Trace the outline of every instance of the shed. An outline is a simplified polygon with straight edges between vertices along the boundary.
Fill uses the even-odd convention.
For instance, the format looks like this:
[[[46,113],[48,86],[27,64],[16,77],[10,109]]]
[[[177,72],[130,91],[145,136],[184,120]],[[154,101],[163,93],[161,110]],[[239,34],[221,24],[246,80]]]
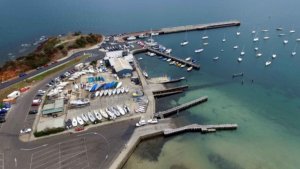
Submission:
[[[110,64],[113,68],[115,72],[119,77],[123,77],[128,75],[128,74],[132,75],[133,68],[132,67],[128,61],[123,58],[113,58],[108,60]]]

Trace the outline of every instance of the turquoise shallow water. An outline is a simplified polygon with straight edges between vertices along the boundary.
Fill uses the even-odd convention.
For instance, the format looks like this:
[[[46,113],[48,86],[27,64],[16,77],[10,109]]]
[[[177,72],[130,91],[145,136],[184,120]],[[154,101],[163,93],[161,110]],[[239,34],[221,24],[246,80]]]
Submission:
[[[207,95],[210,100],[206,103],[188,110],[176,119],[178,123],[201,123],[205,124],[226,123],[238,123],[240,127],[237,131],[203,135],[195,133],[181,135],[165,139],[161,138],[143,142],[134,153],[124,168],[153,168],[192,169],[196,168],[211,169],[266,169],[290,169],[299,168],[300,145],[299,120],[300,104],[299,51],[295,57],[291,57],[291,53],[297,45],[295,39],[300,36],[300,26],[298,22],[300,15],[298,9],[300,2],[296,0],[281,1],[263,0],[242,1],[234,0],[221,1],[217,0],[204,1],[194,0],[185,1],[179,0],[126,1],[114,0],[91,0],[87,1],[77,0],[72,1],[64,0],[57,1],[49,0],[42,1],[0,0],[0,63],[11,58],[6,54],[20,55],[27,50],[19,48],[22,43],[31,43],[43,35],[56,35],[76,31],[110,34],[172,26],[213,22],[234,19],[239,19],[243,25],[239,27],[188,33],[187,37],[191,44],[185,47],[180,47],[180,43],[185,37],[185,33],[156,37],[157,41],[173,49],[173,54],[181,58],[192,57],[201,64],[201,70],[189,73],[182,69],[171,66],[161,60],[143,55],[137,56],[145,58],[141,61],[142,67],[147,70],[150,76],[157,76],[166,74],[173,77],[185,76],[188,81],[182,83],[190,86],[186,93],[159,100],[159,107],[163,109],[192,100],[200,96]],[[209,36],[208,45],[203,53],[196,55],[193,51],[201,46],[201,37],[205,35]],[[242,70],[245,74],[243,86],[240,78],[232,80],[231,75]],[[272,52],[278,55],[270,67],[265,68],[264,63],[270,59]],[[254,45],[251,30],[256,30],[261,41]],[[242,63],[238,64],[236,60],[243,47],[246,54]],[[283,27],[288,36],[279,38],[276,27]],[[267,35],[272,38],[263,42],[261,29],[270,29]],[[257,45],[261,50],[263,57],[256,58],[253,49]],[[213,62],[212,58],[217,56],[221,57],[218,62]],[[283,46],[282,39],[288,39],[289,43]],[[291,29],[295,29],[297,33],[291,34],[287,33]],[[226,43],[220,42],[224,35],[227,39]],[[233,49],[234,44],[241,47],[237,50]],[[236,36],[237,31],[241,31],[241,37]],[[224,48],[224,52],[219,51]]]

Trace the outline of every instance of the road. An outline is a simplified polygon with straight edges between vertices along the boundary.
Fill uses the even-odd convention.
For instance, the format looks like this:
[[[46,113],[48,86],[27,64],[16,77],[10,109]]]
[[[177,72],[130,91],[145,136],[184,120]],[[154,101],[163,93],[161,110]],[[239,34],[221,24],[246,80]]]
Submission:
[[[88,54],[87,53],[94,55],[92,56],[98,56],[102,53],[99,53],[99,48],[94,49],[88,50],[87,50],[75,53],[69,57],[59,62],[55,63],[52,64],[48,66],[38,70],[35,70],[29,73],[25,76],[17,78],[4,82],[0,84],[0,89],[3,89],[18,82],[19,82],[31,77],[43,72],[49,69],[67,62],[73,59],[83,55],[84,53]]]
[[[38,90],[45,87],[48,82],[52,79],[70,68],[66,68],[65,70],[48,77],[41,81],[17,99],[17,103],[13,106],[7,115],[6,120],[0,129],[0,169],[12,169],[16,168],[23,169],[58,168],[107,168],[124,147],[123,146],[129,139],[134,129],[134,124],[138,121],[134,120],[121,122],[92,129],[82,132],[74,134],[67,134],[50,137],[31,142],[21,142],[19,139],[19,131],[25,126],[24,123],[31,105],[32,100],[35,96]],[[92,53],[93,57],[89,58],[89,60],[98,59],[104,56],[98,49],[91,50],[77,53],[62,62],[65,62],[81,55],[84,53]],[[24,77],[2,84],[1,89],[19,81],[24,80]],[[44,70],[39,70],[28,75],[27,78],[43,71]],[[52,65],[46,68],[50,68],[56,65]]]

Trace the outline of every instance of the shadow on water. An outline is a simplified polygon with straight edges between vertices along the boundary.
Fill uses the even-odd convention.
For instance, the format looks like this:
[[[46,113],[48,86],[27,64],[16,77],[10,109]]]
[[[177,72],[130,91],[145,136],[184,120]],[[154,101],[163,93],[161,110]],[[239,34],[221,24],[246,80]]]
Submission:
[[[208,160],[219,169],[243,169],[242,167],[235,163],[227,160],[220,155],[218,154],[212,153],[214,154],[209,154],[208,156]]]

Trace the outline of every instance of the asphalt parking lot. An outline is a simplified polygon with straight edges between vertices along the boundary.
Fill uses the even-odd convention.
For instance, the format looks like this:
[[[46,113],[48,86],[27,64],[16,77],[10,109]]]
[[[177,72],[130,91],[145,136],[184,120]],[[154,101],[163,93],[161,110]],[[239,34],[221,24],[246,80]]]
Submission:
[[[0,169],[4,169],[4,153],[0,153]]]

